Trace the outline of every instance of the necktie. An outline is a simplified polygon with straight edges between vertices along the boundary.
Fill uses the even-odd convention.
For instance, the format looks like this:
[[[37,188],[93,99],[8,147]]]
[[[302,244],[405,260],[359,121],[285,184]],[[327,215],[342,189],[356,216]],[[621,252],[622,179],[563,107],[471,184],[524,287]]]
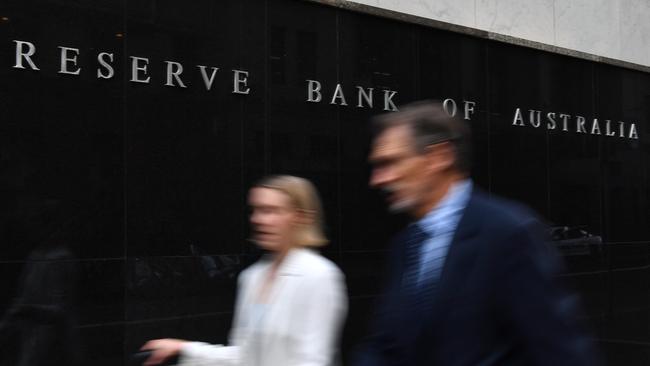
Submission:
[[[406,246],[406,259],[405,268],[402,285],[408,298],[410,298],[412,303],[416,310],[421,310],[427,305],[431,303],[436,285],[435,279],[439,274],[441,267],[441,259],[445,259],[439,256],[422,258],[423,253],[422,247],[430,237],[418,224],[412,224],[407,231]]]

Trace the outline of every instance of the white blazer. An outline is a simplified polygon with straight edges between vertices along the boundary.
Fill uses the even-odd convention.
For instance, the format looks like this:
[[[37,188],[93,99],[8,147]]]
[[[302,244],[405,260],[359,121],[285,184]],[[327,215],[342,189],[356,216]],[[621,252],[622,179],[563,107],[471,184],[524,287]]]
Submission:
[[[271,261],[263,258],[242,272],[238,280],[238,293],[233,324],[230,334],[228,346],[191,342],[183,346],[179,361],[182,366],[331,366],[337,363],[340,331],[347,311],[347,297],[343,274],[335,264],[309,249],[291,249],[280,266],[265,305],[255,304],[270,269]]]

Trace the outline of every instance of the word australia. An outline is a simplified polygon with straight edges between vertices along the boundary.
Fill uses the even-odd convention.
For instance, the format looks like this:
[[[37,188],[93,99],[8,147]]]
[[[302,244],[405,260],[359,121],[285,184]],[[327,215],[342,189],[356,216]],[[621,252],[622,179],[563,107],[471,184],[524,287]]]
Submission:
[[[14,40],[15,46],[15,63],[12,68],[22,69],[41,70],[32,58],[37,52],[36,47],[32,42]],[[60,74],[79,75],[82,70],[78,65],[79,49],[70,47],[59,46],[59,56],[60,66],[58,72]],[[130,82],[147,84],[151,82],[151,77],[149,73],[149,59],[144,57],[130,56]],[[184,68],[182,64],[174,61],[164,61],[166,66],[164,86],[187,88],[187,82],[183,80]],[[98,66],[95,71],[97,79],[110,79],[115,76],[114,61],[114,54],[109,52],[98,52],[97,57]],[[250,90],[248,84],[248,72],[241,70],[232,70],[232,93],[239,94],[249,94]],[[201,65],[196,65],[207,91],[211,89],[217,72],[220,68]]]
[[[545,112],[531,109],[526,112],[522,112],[521,108],[516,108],[512,122],[512,126],[530,126],[534,128],[545,128],[549,130],[557,130],[565,132],[573,132],[585,134],[598,135],[634,139],[639,139],[637,129],[635,123],[626,123],[621,121],[599,120],[598,118],[588,119],[583,116],[552,112]]]

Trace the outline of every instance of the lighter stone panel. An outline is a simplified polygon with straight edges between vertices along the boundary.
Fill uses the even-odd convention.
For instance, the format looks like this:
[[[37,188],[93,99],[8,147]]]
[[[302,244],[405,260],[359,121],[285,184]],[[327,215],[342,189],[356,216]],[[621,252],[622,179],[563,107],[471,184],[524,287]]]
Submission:
[[[450,23],[564,48],[642,65],[650,67],[650,0],[408,0],[356,0],[355,2],[385,9]]]
[[[619,0],[592,0],[586,1],[564,0],[555,0],[556,28],[556,34],[557,46],[612,58],[620,58],[620,23]]]
[[[419,16],[474,28],[476,23],[475,16],[475,0],[437,0],[433,1],[429,0],[378,0],[378,6],[382,8]]]
[[[353,2],[361,4],[373,6],[378,7],[378,0],[355,0],[357,1],[353,1]]]
[[[476,0],[476,6],[477,28],[500,34],[531,40],[548,44],[555,43],[554,24],[553,0],[519,1]]]
[[[650,2],[647,0],[624,0],[621,2],[620,13],[621,26],[620,29],[620,58],[637,64],[650,65]]]

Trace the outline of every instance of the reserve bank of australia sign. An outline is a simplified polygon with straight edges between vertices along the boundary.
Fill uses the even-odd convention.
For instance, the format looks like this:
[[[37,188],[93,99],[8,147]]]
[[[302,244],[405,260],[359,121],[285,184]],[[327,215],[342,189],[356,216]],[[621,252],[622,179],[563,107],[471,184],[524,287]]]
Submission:
[[[512,114],[511,126],[550,130],[555,132],[597,135],[613,138],[639,139],[636,124],[598,117],[586,117],[582,115],[532,109],[524,109],[517,107]],[[333,86],[329,86],[318,80],[309,79],[305,81],[305,103],[326,103],[342,107],[375,109],[385,111],[398,111],[397,102],[398,91],[355,85],[351,87],[337,83]],[[59,67],[57,73],[77,76],[84,72],[92,72],[97,79],[112,79],[115,75],[114,52],[96,52],[92,57],[96,58],[97,66],[94,70],[83,70],[78,66],[79,48],[63,46],[58,46],[58,60]],[[189,68],[179,62],[164,60],[165,76],[160,82],[169,87],[188,88],[189,84],[184,77],[189,72],[196,72],[200,74],[201,84],[195,87],[202,87],[209,92],[212,88],[216,74],[221,71],[219,67],[203,65],[193,65]],[[41,71],[33,58],[38,50],[34,43],[22,40],[13,40],[15,47],[14,69]],[[152,82],[149,71],[150,59],[142,56],[128,56],[128,81],[132,83],[148,84]],[[468,100],[458,101],[451,98],[445,98],[442,105],[450,116],[458,115],[466,120],[471,120],[478,102]],[[247,70],[229,69],[232,94],[251,94],[251,88],[248,83],[250,76]]]

